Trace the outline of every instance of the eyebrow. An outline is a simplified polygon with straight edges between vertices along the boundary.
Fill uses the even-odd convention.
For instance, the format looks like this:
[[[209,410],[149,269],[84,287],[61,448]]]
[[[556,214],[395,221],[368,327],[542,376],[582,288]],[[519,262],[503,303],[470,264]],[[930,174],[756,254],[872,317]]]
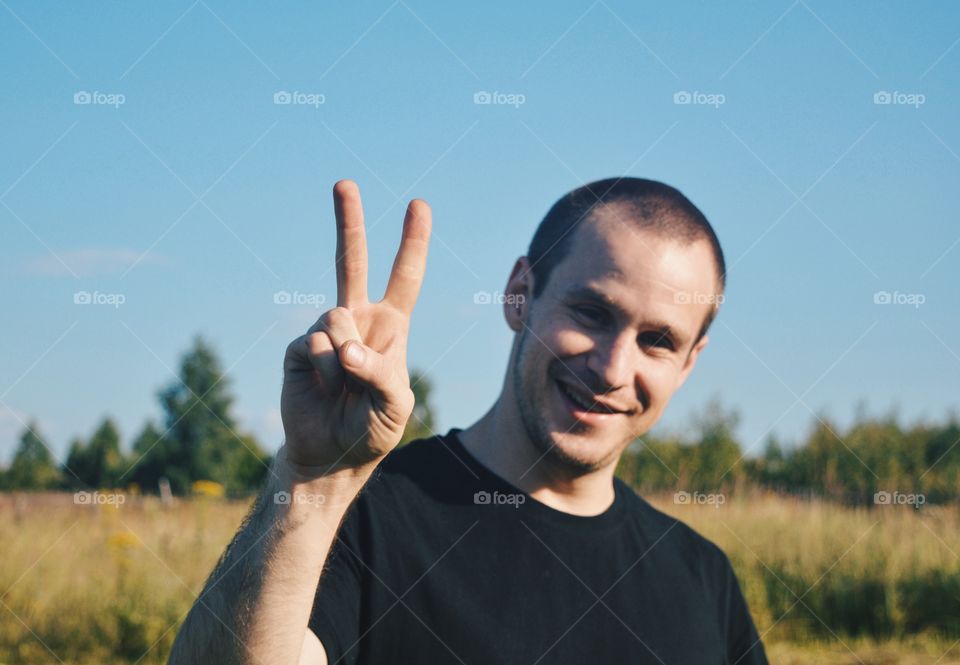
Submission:
[[[613,310],[624,317],[628,317],[628,312],[615,300],[608,294],[588,286],[578,286],[567,291],[564,299],[584,300],[591,301]],[[646,321],[646,328],[655,332],[672,341],[677,350],[685,347],[687,341],[683,335],[678,333],[670,324],[658,320]]]

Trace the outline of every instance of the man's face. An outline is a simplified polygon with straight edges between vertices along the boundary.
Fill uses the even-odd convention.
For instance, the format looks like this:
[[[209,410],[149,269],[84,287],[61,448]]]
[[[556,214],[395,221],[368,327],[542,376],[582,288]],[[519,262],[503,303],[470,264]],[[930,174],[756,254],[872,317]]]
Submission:
[[[554,268],[541,295],[531,302],[532,277],[518,263],[507,289],[513,293],[524,293],[527,299],[522,309],[506,304],[508,323],[518,332],[510,380],[523,425],[537,450],[570,471],[582,473],[612,465],[630,442],[648,431],[658,420],[675,391],[682,385],[708,339],[695,339],[712,307],[717,287],[715,265],[708,241],[685,245],[636,228],[622,212],[600,208],[574,231],[568,255]]]

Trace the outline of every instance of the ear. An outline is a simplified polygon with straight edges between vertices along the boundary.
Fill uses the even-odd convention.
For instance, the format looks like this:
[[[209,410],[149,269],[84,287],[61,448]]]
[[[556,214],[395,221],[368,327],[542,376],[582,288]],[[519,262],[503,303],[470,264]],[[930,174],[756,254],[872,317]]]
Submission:
[[[521,331],[528,314],[533,291],[533,278],[527,257],[523,256],[517,259],[512,270],[506,286],[503,307],[504,315],[509,327],[516,332]]]
[[[704,335],[693,347],[687,357],[681,370],[675,390],[680,388],[694,368],[697,359],[700,353],[707,345],[709,341],[708,335]]]

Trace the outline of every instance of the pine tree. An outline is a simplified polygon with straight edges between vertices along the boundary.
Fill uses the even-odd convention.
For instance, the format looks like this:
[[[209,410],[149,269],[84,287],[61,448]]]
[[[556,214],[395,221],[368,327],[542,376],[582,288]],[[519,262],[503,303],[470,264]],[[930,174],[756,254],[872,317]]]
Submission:
[[[19,445],[9,468],[6,473],[6,484],[11,489],[33,489],[37,490],[52,489],[59,484],[60,476],[52,455],[39,433],[37,424],[31,421],[22,434]]]
[[[233,400],[219,360],[214,351],[201,337],[196,337],[191,349],[183,356],[178,380],[160,392],[159,397],[164,412],[166,432],[157,446],[162,448],[156,452],[175,492],[185,493],[194,480],[211,480],[221,483],[231,490],[251,489],[264,475],[268,457],[253,438],[237,431],[237,423],[231,412]]]
[[[67,458],[63,474],[69,485],[82,485],[88,488],[115,487],[122,482],[120,477],[123,472],[123,463],[120,448],[120,434],[113,420],[107,416],[101,423],[86,445],[79,437],[73,440]]]

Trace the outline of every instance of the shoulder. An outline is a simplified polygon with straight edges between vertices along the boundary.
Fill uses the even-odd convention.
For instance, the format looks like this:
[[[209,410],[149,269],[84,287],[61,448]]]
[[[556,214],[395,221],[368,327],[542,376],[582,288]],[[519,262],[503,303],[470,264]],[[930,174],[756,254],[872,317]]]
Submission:
[[[429,479],[457,462],[454,452],[440,434],[415,440],[396,449],[386,456],[377,469],[374,479],[379,481],[394,482],[408,481],[418,483]]]
[[[667,514],[656,508],[638,494],[627,484],[617,478],[618,493],[622,493],[632,520],[645,536],[649,543],[665,544],[669,547],[673,556],[693,573],[710,581],[715,582],[722,580],[730,567],[730,562],[725,552],[715,543],[681,520]]]
[[[384,499],[385,503],[394,505],[392,500],[399,496],[423,495],[436,496],[447,494],[451,487],[455,487],[463,473],[467,472],[463,461],[440,434],[431,437],[414,440],[394,450],[384,458],[370,479],[361,495],[380,503],[379,499]]]
[[[417,439],[398,447],[386,456],[380,465],[379,471],[388,474],[408,474],[417,470],[422,463],[436,461],[437,456],[448,450],[445,446],[442,435],[435,435],[429,437]]]

